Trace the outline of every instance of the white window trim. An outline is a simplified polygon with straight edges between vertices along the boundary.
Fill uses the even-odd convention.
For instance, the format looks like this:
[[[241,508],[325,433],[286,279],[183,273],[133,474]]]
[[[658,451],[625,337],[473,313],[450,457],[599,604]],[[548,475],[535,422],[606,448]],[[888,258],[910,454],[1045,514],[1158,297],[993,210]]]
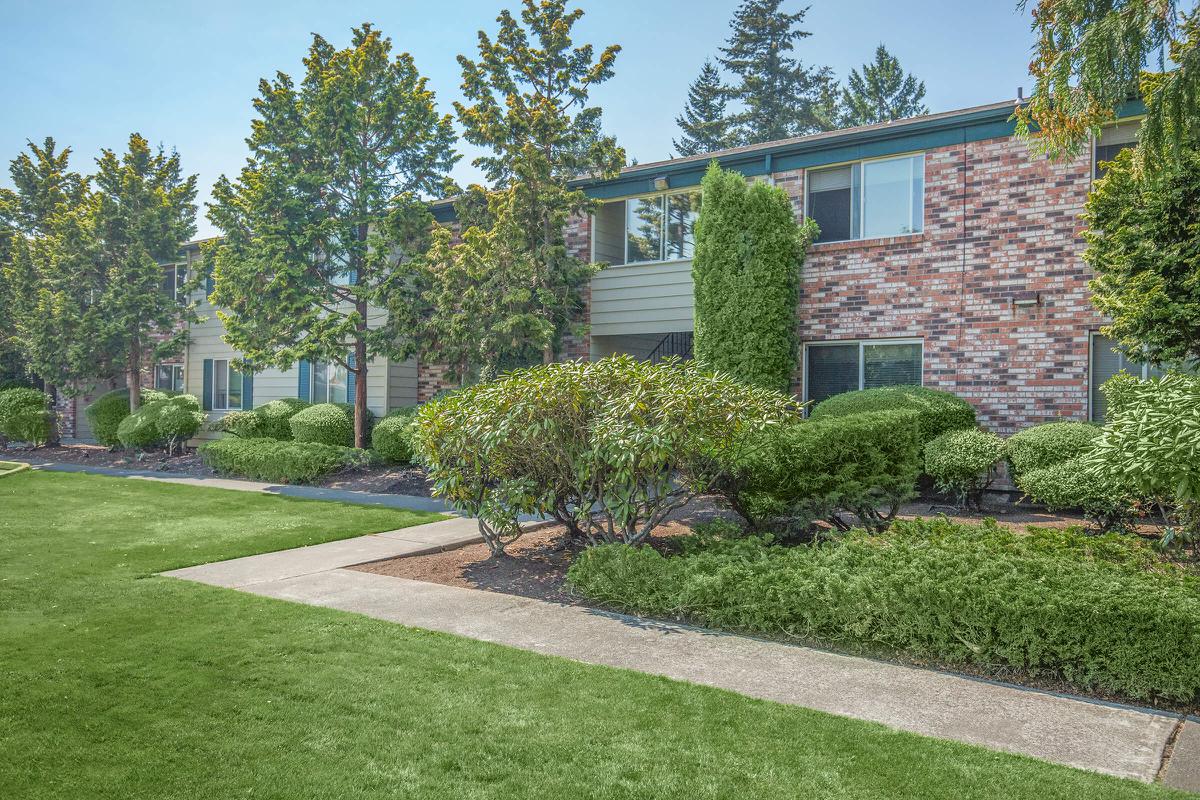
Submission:
[[[921,156],[922,189],[921,220],[921,230],[908,233],[893,234],[888,236],[864,237],[813,242],[813,247],[829,244],[841,244],[849,242],[868,242],[910,236],[919,236],[924,234],[926,221],[925,182],[926,150],[919,150],[905,153],[890,154],[886,156],[829,163],[804,168],[804,186],[802,208],[802,219],[809,219],[808,206],[810,187],[809,176],[812,172],[841,167],[858,165],[861,182],[865,164]],[[859,220],[862,227],[865,211],[865,193],[860,186],[858,193]],[[909,220],[913,217],[912,210],[911,173],[910,175],[909,208]]]
[[[172,368],[172,386],[168,391],[173,391],[175,371],[178,370],[180,380],[179,381],[181,387],[180,391],[186,390],[186,365],[181,362],[169,362],[165,363],[160,363],[156,365],[156,372],[155,379],[157,384],[157,368]]]
[[[626,202],[625,212],[622,217],[621,244],[624,258],[628,256],[628,202],[657,197],[664,198],[670,195],[700,193],[700,185],[670,189],[662,191],[612,198],[603,201],[604,204]],[[690,263],[695,259],[694,258],[677,258],[630,262],[626,261],[620,264],[610,264],[608,269],[623,267],[642,267],[650,265],[664,265]],[[596,263],[596,216],[594,212],[589,215],[590,239],[590,262]],[[662,243],[665,253],[667,217],[664,206],[661,228]]]
[[[809,399],[809,381],[808,364],[810,348],[826,346],[842,346],[858,344],[859,349],[858,391],[863,389],[865,374],[865,361],[863,349],[867,345],[895,345],[916,344],[920,346],[920,360],[921,364],[920,385],[924,386],[924,338],[910,338],[903,338],[824,340],[804,343],[802,363],[803,390],[801,399],[802,403],[807,403]]]
[[[210,406],[213,411],[236,411],[241,410],[244,403],[244,397],[239,402],[239,406],[235,408],[229,405],[228,401],[230,384],[229,379],[229,375],[232,359],[213,359],[213,378],[211,387]],[[220,364],[224,364],[224,368],[226,372],[226,402],[225,406],[217,406],[217,375],[218,369]],[[239,381],[241,381],[241,373],[239,373]]]
[[[187,300],[187,293],[180,284],[178,276],[178,272],[181,268],[184,272],[184,282],[186,285],[187,276],[190,271],[189,266],[187,262],[179,262],[175,263],[161,265],[164,272],[168,270],[172,271],[172,279],[174,287],[174,298],[177,303],[185,303]]]

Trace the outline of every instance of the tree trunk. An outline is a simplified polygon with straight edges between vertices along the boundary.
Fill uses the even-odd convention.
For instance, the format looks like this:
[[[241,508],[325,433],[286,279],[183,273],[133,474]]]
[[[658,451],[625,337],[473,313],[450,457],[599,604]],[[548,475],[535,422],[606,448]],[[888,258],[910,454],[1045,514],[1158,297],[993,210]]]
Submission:
[[[45,383],[44,390],[50,399],[50,427],[46,444],[48,446],[55,446],[60,443],[59,416],[57,408],[58,398],[58,394],[56,386],[50,383]]]
[[[140,344],[137,337],[133,337],[130,345],[126,377],[129,395],[130,413],[137,411],[141,404],[141,395]]]
[[[355,358],[355,366],[354,429],[355,447],[363,449],[368,448],[366,424],[368,410],[367,405],[367,352],[365,340],[361,337],[365,326],[365,309],[363,315],[364,322],[360,324],[360,335],[354,344]]]

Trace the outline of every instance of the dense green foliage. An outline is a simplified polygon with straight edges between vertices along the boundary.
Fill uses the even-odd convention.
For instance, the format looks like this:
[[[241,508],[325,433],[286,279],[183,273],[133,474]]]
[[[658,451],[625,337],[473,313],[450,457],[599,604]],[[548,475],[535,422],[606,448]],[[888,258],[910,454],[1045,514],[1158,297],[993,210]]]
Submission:
[[[216,281],[212,300],[226,329],[224,337],[256,371],[273,365],[285,370],[301,359],[337,362],[356,376],[355,444],[365,448],[369,434],[367,399],[368,368],[376,357],[407,358],[404,332],[390,312],[392,294],[401,287],[394,277],[397,258],[422,253],[432,220],[423,197],[444,195],[446,175],[455,161],[451,118],[438,112],[435,96],[408,53],[392,54],[392,42],[367,23],[353,30],[349,47],[339,49],[315,33],[305,61],[305,78],[296,82],[282,72],[261,81],[248,143],[250,155],[235,181],[222,176],[215,185],[208,217],[225,235],[206,247],[207,266]]]
[[[797,360],[795,317],[798,284],[805,251],[817,232],[814,222],[798,224],[790,200],[783,190],[765,183],[748,184],[740,173],[724,170],[714,161],[702,181],[703,200],[696,229],[696,246],[692,269],[695,303],[695,358],[711,368],[753,385],[785,391],[790,387]]]
[[[264,438],[262,419],[255,411],[251,410],[229,411],[216,422],[215,429],[241,438]]]
[[[12,440],[41,445],[49,440],[55,420],[49,408],[50,398],[45,392],[31,388],[11,388],[0,392],[0,434]]]
[[[731,32],[717,60],[734,77],[727,94],[739,104],[739,111],[730,117],[737,132],[738,144],[752,144],[808,134],[836,128],[836,80],[828,66],[808,66],[794,54],[795,46],[811,34],[800,28],[808,9],[803,7],[791,13],[781,9],[782,0],[742,0],[731,19]]]
[[[1005,455],[1010,466],[1010,473],[1016,478],[1031,470],[1047,467],[1083,455],[1090,450],[1095,439],[1100,433],[1099,426],[1081,422],[1054,422],[1031,427],[1018,432],[1005,441]]]
[[[389,463],[398,464],[406,464],[411,462],[414,454],[415,420],[417,408],[409,408],[390,413],[375,425],[372,431],[372,448],[380,458]]]
[[[110,447],[118,447],[121,443],[118,434],[118,429],[121,422],[130,415],[129,396],[128,389],[114,389],[102,395],[85,408],[85,413],[89,420],[93,435],[98,442]],[[167,394],[158,390],[144,389],[142,393],[142,403],[150,403],[166,398]]]
[[[1104,330],[1133,361],[1149,361],[1156,364],[1180,364],[1200,359],[1200,150],[1190,147],[1157,168],[1148,168],[1132,149],[1121,152],[1109,166],[1106,175],[1095,184],[1086,204],[1087,242],[1084,258],[1095,274],[1089,284],[1093,306],[1111,320]]]
[[[42,800],[107,796],[164,800],[247,797],[377,800],[384,798],[599,798],[612,786],[631,800],[714,800],[742,796],[751,780],[756,800],[842,795],[841,800],[995,800],[1151,800],[1176,796],[1156,787],[945,740],[933,739],[685,682],[561,659],[334,610],[222,590],[157,574],[168,570],[386,531],[436,520],[438,515],[136,480],[28,470],[0,480],[0,609],[0,662],[6,767],[0,770],[0,797]],[[321,731],[316,742],[298,731]]]
[[[588,362],[568,362],[515,371],[495,381],[466,388],[424,405],[418,413],[420,461],[427,467],[436,494],[480,521],[481,533],[496,552],[522,533],[517,521],[522,514],[551,516],[567,526],[573,535],[592,541],[641,541],[672,512],[724,480],[756,432],[798,418],[798,406],[781,393],[748,386],[718,374],[708,373],[694,362],[648,363],[625,355]]]
[[[971,508],[981,508],[983,493],[993,480],[992,470],[1004,454],[1004,443],[996,434],[975,428],[964,428],[946,432],[926,444],[924,450],[924,470],[934,481],[938,490],[953,494],[957,500]]]
[[[1033,530],[1023,535],[989,522],[981,526],[956,525],[945,521],[900,521],[881,536],[854,532],[833,542],[789,548],[774,546],[762,538],[684,542],[684,555],[667,558],[650,548],[606,545],[586,550],[569,569],[570,585],[591,599],[633,613],[684,618],[711,627],[833,644],[853,650],[887,651],[992,669],[1014,669],[1031,676],[1061,677],[1080,687],[1120,693],[1133,698],[1165,697],[1192,703],[1200,696],[1200,580],[1164,565],[1145,541],[1116,534],[1094,537],[1077,530]]]
[[[347,447],[310,442],[296,441],[287,442],[269,438],[245,439],[230,437],[206,443],[200,450],[203,461],[217,471],[254,480],[282,483],[309,483],[343,468],[367,465],[371,459],[368,452]]]
[[[117,438],[122,446],[143,448],[155,446],[166,445],[170,451],[196,434],[205,419],[205,415],[200,409],[200,401],[192,395],[182,394],[146,402],[137,410],[122,419],[117,428]]]
[[[291,415],[289,422],[292,439],[298,442],[310,442],[347,447],[353,445],[355,438],[354,422],[355,418],[355,408],[349,404],[321,403],[308,406]],[[367,424],[369,429],[373,417],[368,417]]]
[[[687,101],[683,113],[676,118],[676,122],[682,135],[671,143],[680,157],[709,153],[735,146],[737,142],[732,125],[726,114],[726,100],[729,89],[723,85],[719,71],[710,60],[705,60],[699,75],[689,88]]]
[[[1178,0],[1039,0],[1033,13],[1036,44],[1030,71],[1036,82],[1027,106],[1017,108],[1018,132],[1032,139],[1037,150],[1058,157],[1073,157],[1090,143],[1090,135],[1112,120],[1132,96],[1144,101],[1146,113],[1140,137],[1148,153],[1157,156],[1185,141],[1197,141],[1200,125],[1200,8],[1193,5],[1181,15]],[[1159,66],[1164,71],[1146,70],[1147,63]]]
[[[1028,498],[1052,511],[1079,509],[1104,530],[1122,527],[1131,516],[1135,497],[1121,480],[1097,474],[1084,456],[1076,456],[1041,467],[1026,470],[1015,477],[1015,482]]]
[[[733,472],[740,484],[729,481],[737,491],[729,493],[732,506],[759,527],[771,525],[802,532],[814,521],[825,520],[842,529],[849,529],[853,520],[874,530],[884,530],[894,518],[900,504],[912,497],[920,470],[920,444],[917,414],[909,410],[873,412],[805,421],[772,428],[762,434],[763,445],[750,451],[740,470]]]
[[[876,47],[874,62],[852,70],[847,79],[847,86],[841,89],[840,126],[853,127],[892,121],[929,113],[924,101],[925,85],[910,73],[906,74],[895,56],[890,53],[882,43]]]
[[[254,409],[254,413],[259,417],[261,435],[265,437],[285,441],[293,439],[290,421],[294,415],[310,406],[308,402],[294,398],[283,398],[268,402]]]
[[[813,420],[831,416],[843,416],[870,411],[909,409],[918,412],[922,446],[948,431],[976,427],[975,409],[966,401],[951,393],[918,386],[891,386],[844,393],[829,398],[816,405],[810,415]]]

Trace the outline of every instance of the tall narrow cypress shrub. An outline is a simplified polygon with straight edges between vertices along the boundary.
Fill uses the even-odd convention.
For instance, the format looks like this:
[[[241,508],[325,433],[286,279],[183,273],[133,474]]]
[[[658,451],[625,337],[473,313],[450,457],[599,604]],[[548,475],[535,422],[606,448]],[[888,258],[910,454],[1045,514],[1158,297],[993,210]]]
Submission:
[[[742,174],[721,169],[714,160],[702,181],[703,200],[696,230],[696,246],[692,269],[695,298],[695,355],[697,360],[748,384],[787,391],[797,364],[796,309],[799,279],[805,252],[817,231],[812,221],[798,222],[788,195],[781,189],[765,183],[748,184]]]

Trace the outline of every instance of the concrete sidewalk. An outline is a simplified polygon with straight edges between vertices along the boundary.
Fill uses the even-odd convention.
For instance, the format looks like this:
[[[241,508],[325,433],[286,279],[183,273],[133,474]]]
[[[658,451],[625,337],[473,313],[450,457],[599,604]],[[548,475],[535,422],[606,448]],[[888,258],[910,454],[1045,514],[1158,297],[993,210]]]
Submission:
[[[491,592],[440,585],[345,569],[355,563],[455,546],[479,539],[472,520],[450,520],[367,537],[177,570],[168,575],[287,600],[364,614],[372,617],[591,663],[619,667],[727,689],[746,695],[880,723],[903,730],[1031,756],[1066,765],[1148,782],[1158,777],[1170,739],[1179,734],[1162,780],[1181,789],[1200,790],[1200,767],[1189,753],[1200,750],[1200,725],[1191,721],[1180,730],[1180,715],[1063,696],[950,674],[778,643]]]
[[[210,488],[277,494],[283,496],[377,506],[406,510],[454,513],[453,509],[440,500],[428,497],[386,493],[376,493],[306,486],[287,485],[217,477],[195,477],[150,470],[130,470],[107,467],[45,461],[32,456],[25,456],[21,460],[40,470],[59,472],[95,474],[116,477],[140,479]]]

